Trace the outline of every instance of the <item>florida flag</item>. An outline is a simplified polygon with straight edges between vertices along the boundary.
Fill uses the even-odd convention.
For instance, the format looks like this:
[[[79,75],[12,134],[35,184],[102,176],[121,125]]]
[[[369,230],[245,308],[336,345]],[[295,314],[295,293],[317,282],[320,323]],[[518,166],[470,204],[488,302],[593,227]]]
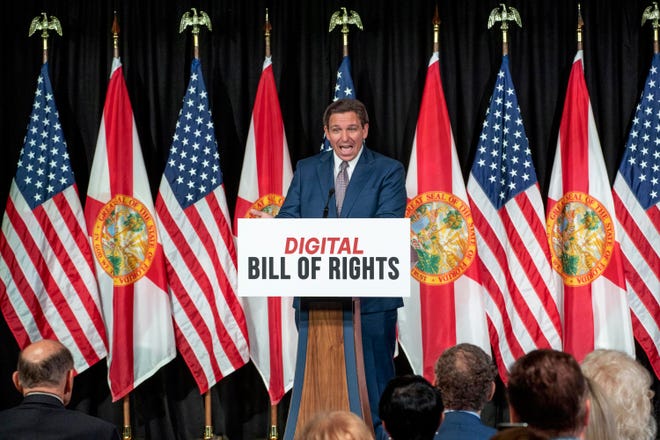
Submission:
[[[584,75],[582,50],[578,50],[569,79],[548,194],[547,217],[547,231],[552,259],[559,289],[563,289],[564,350],[573,354],[579,362],[591,351],[597,348],[617,349],[634,356],[634,345],[630,314],[626,297],[626,289],[612,195]]]
[[[472,217],[451,128],[440,76],[438,52],[435,52],[430,59],[406,181],[408,201],[406,216],[411,219],[411,245],[415,253],[411,277],[411,296],[404,299],[404,307],[398,310],[399,341],[415,373],[422,374],[430,381],[434,381],[434,364],[445,349],[464,342],[475,344],[490,352],[482,290],[479,284],[476,260],[476,240]]]
[[[234,233],[240,233],[236,219],[249,217],[249,210],[253,208],[276,215],[282,204],[292,178],[292,169],[270,57],[266,57],[256,95],[246,146],[240,181],[234,221]],[[298,334],[295,323],[291,297],[277,297],[261,298],[241,298],[248,323],[250,343],[250,355],[268,390],[272,404],[277,404],[292,386],[293,382]]]
[[[91,171],[85,209],[85,216],[94,255],[103,311],[109,340],[108,377],[113,401],[120,399],[175,357],[176,353],[163,254],[150,190],[134,119],[120,61],[114,58],[94,159]]]
[[[622,160],[614,184],[614,201],[617,217],[621,226],[621,248],[623,253],[629,303],[631,308],[634,336],[645,351],[656,375],[660,378],[660,130],[660,90],[660,54],[655,53],[652,63],[635,115]]]

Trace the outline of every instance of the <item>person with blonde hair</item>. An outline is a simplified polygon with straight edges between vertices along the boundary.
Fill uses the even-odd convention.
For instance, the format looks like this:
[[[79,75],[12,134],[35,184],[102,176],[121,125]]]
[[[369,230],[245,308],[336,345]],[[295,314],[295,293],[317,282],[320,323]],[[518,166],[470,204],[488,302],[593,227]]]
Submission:
[[[300,432],[295,434],[294,439],[297,440],[374,440],[374,436],[369,428],[360,417],[348,411],[333,411],[319,413],[306,423]]]
[[[591,404],[589,418],[584,436],[584,440],[617,440],[616,427],[611,409],[606,397],[599,385],[590,379],[586,377],[590,403]]]
[[[614,350],[598,349],[588,354],[583,361],[581,367],[586,377],[598,384],[608,402],[616,428],[616,438],[620,440],[651,440],[655,438],[657,427],[653,416],[652,399],[654,393],[651,389],[652,379],[650,373],[637,361],[625,353]]]

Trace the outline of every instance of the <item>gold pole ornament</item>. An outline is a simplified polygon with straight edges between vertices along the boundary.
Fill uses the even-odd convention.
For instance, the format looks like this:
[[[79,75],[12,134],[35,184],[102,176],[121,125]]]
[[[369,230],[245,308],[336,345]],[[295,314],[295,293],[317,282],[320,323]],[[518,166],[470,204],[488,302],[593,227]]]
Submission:
[[[652,21],[653,35],[653,47],[654,53],[658,53],[660,49],[659,46],[659,32],[658,30],[660,26],[660,10],[658,7],[658,3],[654,1],[651,6],[649,6],[643,11],[642,20],[641,24],[644,25],[647,20]]]
[[[188,26],[192,26],[194,57],[198,59],[199,57],[199,36],[200,26],[206,26],[210,32],[212,29],[211,21],[206,12],[200,10],[198,15],[196,8],[191,8],[192,13],[189,11],[183,14],[180,24],[179,31],[181,34]]]
[[[264,30],[265,46],[265,56],[270,58],[271,54],[271,34],[272,26],[269,20],[268,8],[266,8],[265,22],[263,30]]]
[[[119,58],[119,48],[118,41],[120,30],[118,22],[117,12],[115,10],[114,12],[114,17],[112,25],[111,30],[113,37],[113,57],[115,58]]]
[[[355,25],[358,29],[363,30],[363,25],[360,16],[356,11],[352,10],[349,13],[345,7],[341,7],[341,10],[335,11],[330,18],[329,31],[330,32],[338,25],[342,25],[341,30],[343,37],[343,56],[348,56],[348,37],[349,29],[348,25]]]
[[[501,22],[500,28],[502,32],[503,50],[503,55],[508,55],[508,39],[507,32],[509,28],[508,23],[510,21],[515,22],[518,26],[522,28],[521,18],[519,12],[514,7],[508,7],[503,3],[498,7],[493,9],[490,14],[488,20],[488,30],[497,22]]]
[[[579,2],[578,4],[577,31],[577,47],[578,51],[583,49],[583,39],[582,34],[584,25],[584,21],[581,12],[581,5]]]
[[[439,16],[438,7],[436,3],[433,19],[432,21],[433,27],[433,52],[439,52],[439,31],[441,22]]]
[[[48,17],[46,12],[42,12],[40,16],[34,17],[30,24],[28,36],[32,36],[36,31],[40,30],[43,43],[43,63],[46,64],[48,57],[48,46],[49,30],[53,30],[62,37],[62,28],[59,20],[54,16]]]

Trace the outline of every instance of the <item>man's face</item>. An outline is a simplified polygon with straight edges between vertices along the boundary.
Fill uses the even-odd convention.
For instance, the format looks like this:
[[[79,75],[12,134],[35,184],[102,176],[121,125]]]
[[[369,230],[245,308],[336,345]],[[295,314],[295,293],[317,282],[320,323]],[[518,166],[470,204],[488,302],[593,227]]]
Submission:
[[[343,160],[349,161],[357,156],[363,144],[363,140],[367,138],[368,132],[368,124],[362,125],[357,114],[351,111],[351,112],[332,114],[329,119],[328,124],[324,129],[326,137],[330,143],[337,156]]]

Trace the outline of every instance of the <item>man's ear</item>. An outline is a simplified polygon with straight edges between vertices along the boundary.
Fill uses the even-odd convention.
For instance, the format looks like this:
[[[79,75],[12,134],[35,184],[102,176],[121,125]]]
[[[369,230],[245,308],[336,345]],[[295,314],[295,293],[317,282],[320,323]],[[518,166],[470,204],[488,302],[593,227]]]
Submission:
[[[15,371],[12,375],[12,381],[15,387],[18,391],[19,393],[23,394],[23,388],[20,382],[19,377],[18,371]]]
[[[490,401],[493,397],[496,389],[496,385],[494,381],[491,381],[490,386],[490,391],[488,395],[487,401]]]
[[[69,401],[70,401],[73,389],[74,376],[75,374],[73,368],[67,372],[65,379],[64,387],[63,392],[63,402],[65,406],[68,405]]]

